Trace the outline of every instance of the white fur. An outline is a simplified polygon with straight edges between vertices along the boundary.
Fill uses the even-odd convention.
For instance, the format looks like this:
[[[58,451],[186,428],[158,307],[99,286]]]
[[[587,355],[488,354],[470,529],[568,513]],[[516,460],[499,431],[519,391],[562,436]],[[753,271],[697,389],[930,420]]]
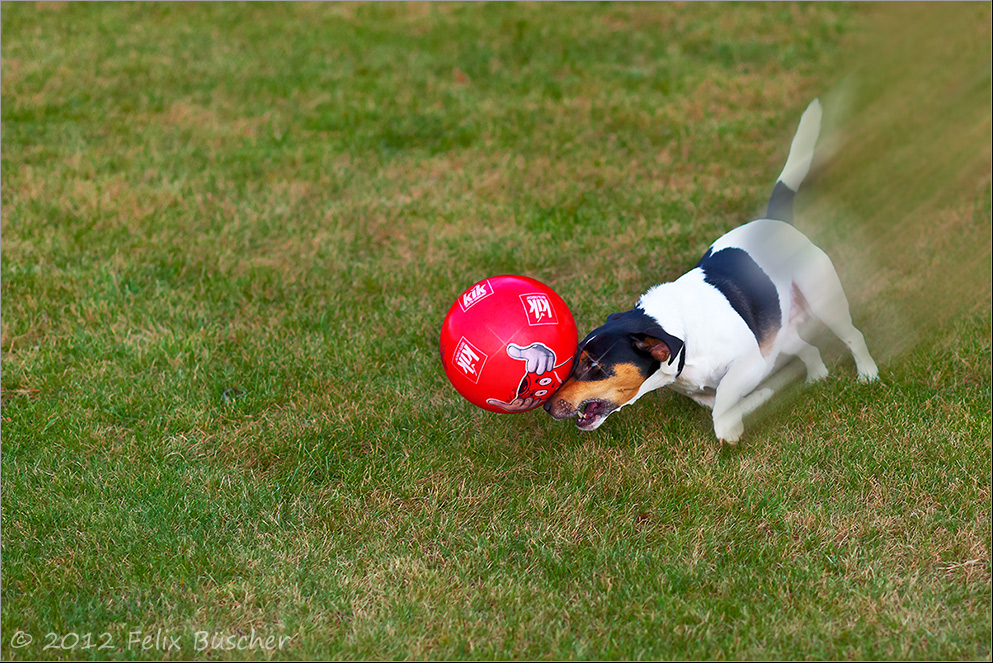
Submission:
[[[822,111],[819,101],[815,99],[808,107],[802,115],[797,131],[792,142],[787,162],[778,179],[788,186],[792,190],[796,192],[808,173],[812,160],[816,143],[819,133]]]

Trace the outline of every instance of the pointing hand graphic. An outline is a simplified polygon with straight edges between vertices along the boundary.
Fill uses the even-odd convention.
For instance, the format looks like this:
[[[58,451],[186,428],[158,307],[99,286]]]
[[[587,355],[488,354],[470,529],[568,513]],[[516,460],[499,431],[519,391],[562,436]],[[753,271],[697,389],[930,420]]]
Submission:
[[[492,398],[487,399],[488,404],[499,407],[508,412],[523,412],[534,408],[541,404],[542,400],[534,397],[518,397],[508,403]]]
[[[540,375],[554,368],[555,356],[554,352],[542,343],[533,343],[525,348],[512,343],[507,346],[507,354],[514,359],[522,360],[526,362],[526,372]]]

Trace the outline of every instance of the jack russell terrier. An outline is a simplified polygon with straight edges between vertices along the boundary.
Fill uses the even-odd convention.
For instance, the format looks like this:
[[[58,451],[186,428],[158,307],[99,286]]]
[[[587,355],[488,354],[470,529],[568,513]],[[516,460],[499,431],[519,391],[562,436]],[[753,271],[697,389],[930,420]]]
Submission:
[[[854,357],[860,381],[875,381],[879,374],[861,333],[852,323],[849,306],[839,278],[828,256],[792,225],[794,196],[809,170],[820,128],[822,111],[819,101],[814,99],[802,116],[785,165],[773,190],[765,217],[735,228],[713,243],[695,267],[678,279],[649,288],[632,310],[612,314],[580,343],[570,376],[543,407],[556,419],[576,418],[581,430],[596,430],[610,414],[653,390],[666,386],[713,410],[714,432],[721,441],[736,442],[743,434],[743,417],[772,397],[773,389],[757,387],[771,374],[780,352],[799,357],[805,366],[808,383],[827,377],[828,371],[817,348],[802,339],[798,329],[812,315],[821,321],[846,344]]]

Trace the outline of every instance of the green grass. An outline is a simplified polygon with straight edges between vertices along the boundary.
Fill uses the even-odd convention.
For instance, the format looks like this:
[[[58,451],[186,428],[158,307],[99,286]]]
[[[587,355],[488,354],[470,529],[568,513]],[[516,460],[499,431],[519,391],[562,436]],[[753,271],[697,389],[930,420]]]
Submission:
[[[847,4],[15,4],[2,6],[2,654],[4,658],[669,659],[990,659],[990,5],[911,9]],[[830,250],[848,289],[855,319],[881,364],[882,383],[862,386],[836,340],[824,344],[832,375],[816,387],[793,388],[747,424],[744,444],[721,448],[714,439],[709,413],[673,393],[653,394],[588,435],[537,412],[503,417],[472,408],[445,381],[436,349],[441,320],[460,290],[488,274],[523,273],[550,283],[569,303],[583,334],[653,284],[684,272],[716,236],[762,210],[803,107],[817,95],[829,110],[820,163],[798,199],[798,225]],[[283,650],[197,651],[196,632],[242,636],[290,636]],[[179,637],[179,652],[128,646],[129,632]],[[111,648],[44,649],[86,634]]]

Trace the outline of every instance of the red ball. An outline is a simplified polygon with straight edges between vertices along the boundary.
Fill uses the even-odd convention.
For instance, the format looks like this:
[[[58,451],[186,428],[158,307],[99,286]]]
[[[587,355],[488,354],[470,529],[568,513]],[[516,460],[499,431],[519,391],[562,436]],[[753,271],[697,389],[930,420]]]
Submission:
[[[558,388],[570,373],[578,342],[576,325],[570,310],[560,296],[544,283],[524,276],[503,275],[480,280],[461,294],[446,315],[441,332],[440,351],[446,375],[459,393],[476,406],[498,413],[527,411],[543,404]]]

